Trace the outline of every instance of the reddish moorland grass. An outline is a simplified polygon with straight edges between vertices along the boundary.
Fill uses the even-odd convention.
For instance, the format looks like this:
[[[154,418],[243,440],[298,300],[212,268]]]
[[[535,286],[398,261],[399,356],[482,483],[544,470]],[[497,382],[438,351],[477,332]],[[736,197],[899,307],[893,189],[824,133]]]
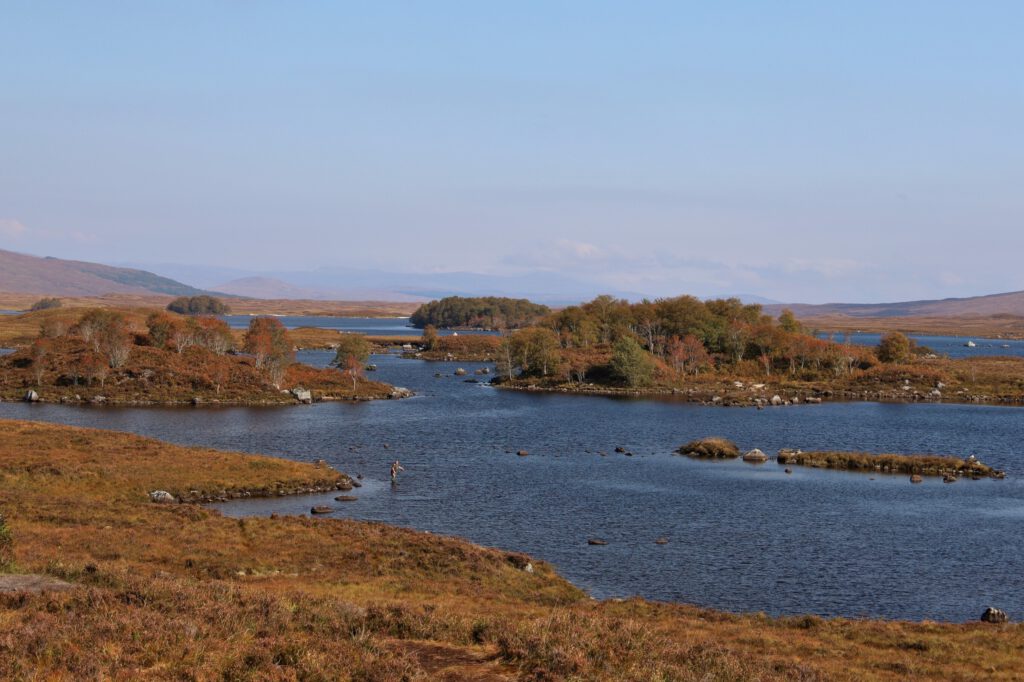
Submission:
[[[1018,625],[908,623],[735,615],[699,608],[642,601],[594,602],[556,575],[549,565],[524,556],[410,530],[341,519],[292,517],[232,519],[192,504],[154,504],[148,501],[149,490],[260,489],[341,475],[313,464],[165,444],[127,434],[0,420],[0,511],[8,517],[16,571],[46,573],[79,586],[63,594],[0,594],[0,679],[215,680],[786,680],[1019,679],[1023,674],[1024,628]]]

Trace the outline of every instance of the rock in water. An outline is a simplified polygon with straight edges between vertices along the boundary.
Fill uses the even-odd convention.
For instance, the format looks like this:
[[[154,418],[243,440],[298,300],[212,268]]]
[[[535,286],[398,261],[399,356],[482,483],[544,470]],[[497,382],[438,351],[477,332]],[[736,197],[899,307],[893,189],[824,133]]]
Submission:
[[[591,538],[587,540],[588,545],[601,546],[607,545],[608,543],[606,540],[598,538]]]
[[[668,538],[664,537],[659,537],[659,538],[655,540],[655,544],[660,545],[665,545],[669,543],[669,542]]]
[[[467,373],[465,369],[463,368],[457,368],[454,372],[455,377],[456,376],[465,376]]]
[[[300,402],[306,404],[312,403],[311,391],[300,387],[298,387],[291,390],[292,395]]]
[[[773,406],[777,406],[782,405],[784,401],[783,400],[779,395],[773,395],[770,401]]]
[[[529,454],[527,450],[519,450],[517,453],[518,456],[523,457],[528,456]]]
[[[992,607],[988,607],[982,615],[980,620],[983,622],[992,623],[1005,623],[1009,622],[1008,615],[1002,610]]]
[[[150,491],[149,496],[152,503],[172,503],[176,502],[176,498],[169,492],[161,490]]]
[[[39,402],[39,396],[37,392],[33,390],[28,390],[25,394],[23,398],[24,402]]]
[[[915,474],[910,477],[910,482],[913,484],[918,484],[923,482],[923,477],[917,474]]]
[[[754,463],[762,463],[768,461],[768,457],[764,452],[756,448],[747,452],[743,457],[743,461]]]
[[[310,509],[311,514],[325,514],[330,513],[334,510],[330,507],[325,505],[316,505]]]
[[[337,501],[344,502],[350,502],[357,501],[359,497],[347,495],[340,495],[333,498]]]

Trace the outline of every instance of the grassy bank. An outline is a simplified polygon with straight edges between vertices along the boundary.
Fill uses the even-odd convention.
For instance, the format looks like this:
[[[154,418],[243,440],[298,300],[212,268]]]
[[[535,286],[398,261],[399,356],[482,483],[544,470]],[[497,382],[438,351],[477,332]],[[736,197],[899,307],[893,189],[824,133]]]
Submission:
[[[323,466],[171,445],[125,434],[0,420],[0,510],[8,517],[16,571],[42,573],[69,581],[77,588],[60,594],[0,594],[0,678],[89,679],[626,680],[1013,679],[1020,675],[1024,628],[1018,625],[908,623],[799,617],[778,619],[642,601],[595,602],[557,576],[550,566],[524,556],[415,531],[341,519],[292,517],[232,519],[193,504],[151,504],[148,491],[274,489],[342,478]]]

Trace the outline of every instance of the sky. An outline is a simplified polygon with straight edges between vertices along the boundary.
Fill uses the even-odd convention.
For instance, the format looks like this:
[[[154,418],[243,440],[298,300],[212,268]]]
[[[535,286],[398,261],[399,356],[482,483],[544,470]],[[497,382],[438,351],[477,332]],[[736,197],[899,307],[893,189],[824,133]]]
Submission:
[[[354,267],[406,272],[558,273],[600,286],[654,296],[752,294],[790,302],[863,302],[974,295],[1024,289],[1024,39],[1024,3],[1014,1],[708,2],[283,2],[207,0],[192,2],[0,0],[0,249],[111,263],[179,263],[267,271]]]

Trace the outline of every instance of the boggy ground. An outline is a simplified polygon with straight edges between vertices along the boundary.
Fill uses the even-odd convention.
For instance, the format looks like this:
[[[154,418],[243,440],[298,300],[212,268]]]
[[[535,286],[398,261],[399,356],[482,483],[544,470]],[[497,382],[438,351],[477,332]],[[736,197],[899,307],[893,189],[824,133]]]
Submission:
[[[0,679],[215,680],[710,680],[1019,679],[1024,673],[1024,628],[1019,625],[908,623],[799,617],[778,619],[638,600],[595,602],[559,577],[549,565],[519,554],[477,547],[463,541],[379,524],[328,518],[293,517],[232,519],[194,504],[151,504],[148,491],[277,490],[344,478],[321,465],[171,445],[126,434],[14,421],[0,421],[0,509],[8,518],[15,562],[6,572],[45,574],[76,586],[63,592],[0,594]]]
[[[191,347],[181,353],[134,344],[124,365],[117,368],[101,367],[103,377],[96,376],[96,369],[89,370],[89,346],[82,341],[70,338],[54,339],[42,361],[43,371],[37,377],[30,348],[23,348],[12,354],[0,357],[0,400],[21,400],[31,389],[44,401],[76,404],[97,401],[109,404],[147,405],[206,404],[295,404],[296,398],[287,390],[300,387],[311,391],[312,400],[369,400],[405,396],[393,386],[356,376],[354,385],[351,377],[335,369],[321,369],[295,362],[286,367],[278,385],[273,385],[266,372],[256,367],[251,356],[218,354],[203,348]]]

